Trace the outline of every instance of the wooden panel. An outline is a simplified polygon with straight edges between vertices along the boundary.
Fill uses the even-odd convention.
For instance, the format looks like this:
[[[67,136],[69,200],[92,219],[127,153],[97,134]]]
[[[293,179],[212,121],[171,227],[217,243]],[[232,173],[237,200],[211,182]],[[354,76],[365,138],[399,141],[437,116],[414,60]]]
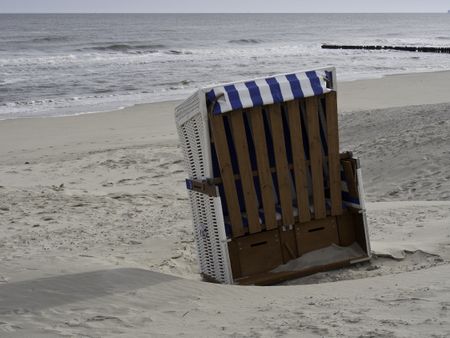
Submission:
[[[237,156],[240,175],[245,204],[245,208],[249,224],[249,232],[252,233],[260,232],[261,228],[259,218],[258,207],[258,203],[255,190],[251,165],[243,117],[243,112],[239,110],[231,112],[230,116],[232,132]]]
[[[328,153],[328,162],[330,186],[331,210],[331,216],[342,215],[342,203],[341,188],[340,167],[339,143],[338,128],[338,124],[337,103],[336,92],[333,91],[325,95],[325,105],[327,125]]]
[[[367,253],[368,248],[367,247],[367,241],[369,240],[366,236],[366,234],[364,224],[364,215],[360,213],[354,213],[353,215],[354,223],[355,221],[356,239],[357,243],[360,245],[363,250]]]
[[[223,116],[221,115],[214,115],[210,114],[210,121],[211,129],[220,169],[221,175],[223,182],[225,195],[232,229],[233,237],[241,236],[245,234],[242,222],[242,218],[235,183],[231,159],[228,147],[227,138],[224,125]]]
[[[220,184],[222,183],[222,179],[220,177],[216,177],[212,179],[209,182],[213,184]],[[234,176],[235,180],[240,180],[241,178],[242,177],[238,174],[235,174]],[[270,169],[271,173],[276,173],[276,169],[277,168],[273,167],[268,168]],[[258,176],[258,171],[256,170],[255,169],[252,173],[254,177]],[[291,164],[289,164],[289,170],[291,170],[291,172],[294,168],[295,167]],[[310,165],[310,161],[306,160],[305,162],[306,166],[309,166]],[[327,161],[327,157],[326,156],[322,159],[325,161]]]
[[[365,252],[367,251],[367,246],[365,229],[364,224],[364,215],[357,210],[352,211],[349,207],[348,211],[344,211],[342,215],[337,217],[339,235],[341,246],[347,246],[352,244],[356,241]]]
[[[280,104],[275,104],[268,107],[268,109],[270,120],[275,158],[279,193],[283,223],[285,225],[291,225],[294,223],[294,219],[292,203],[291,188],[290,174],[285,145],[281,109]]]
[[[323,164],[319,126],[318,113],[318,101],[317,97],[306,98],[306,104],[307,126],[310,154],[312,181],[314,208],[314,215],[316,219],[326,218],[326,214],[323,177]]]
[[[347,211],[341,215],[337,217],[338,230],[340,246],[349,246],[353,244],[356,240],[356,229],[354,215],[359,216],[358,214],[354,214]]]
[[[233,278],[234,279],[241,277],[242,275],[240,267],[239,253],[239,249],[236,240],[232,240],[228,242],[228,249],[230,262]]]
[[[251,275],[269,271],[282,264],[282,258],[278,230],[273,230],[271,231],[267,231],[235,239],[232,241],[237,241],[237,244],[239,251],[240,271],[242,276],[249,276]]]
[[[286,227],[280,227],[279,230],[281,249],[283,259],[283,263],[287,263],[289,261],[298,257],[297,245],[294,227],[290,227],[290,229]]]
[[[333,270],[344,267],[350,266],[352,261],[361,259],[368,258],[362,251],[360,255],[356,255],[348,259],[342,260],[337,261],[333,263],[321,265],[310,267],[296,271],[286,271],[275,273],[269,272],[242,278],[237,280],[237,283],[241,285],[256,285],[260,286],[273,285],[287,280],[299,278],[317,273],[322,272]]]
[[[266,229],[270,230],[277,227],[275,204],[275,193],[272,178],[272,172],[270,167],[263,120],[262,109],[259,107],[250,110],[249,115],[252,128],[254,142],[257,161],[257,165],[260,185],[263,206]]]
[[[301,119],[300,115],[299,102],[296,100],[287,103],[289,122],[291,143],[293,159],[293,164],[295,179],[297,201],[299,212],[299,222],[305,222],[310,221],[311,217],[309,207],[309,200],[307,182],[307,170],[301,125]]]
[[[316,220],[296,226],[297,248],[298,246],[299,255],[333,245],[333,243],[339,245],[339,239],[336,221],[336,217],[329,217],[321,220]]]

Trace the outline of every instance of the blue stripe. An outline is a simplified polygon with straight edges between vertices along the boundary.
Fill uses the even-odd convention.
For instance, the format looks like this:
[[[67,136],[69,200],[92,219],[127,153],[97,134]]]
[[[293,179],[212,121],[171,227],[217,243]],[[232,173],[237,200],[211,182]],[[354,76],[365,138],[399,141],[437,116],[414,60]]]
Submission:
[[[359,205],[359,198],[352,197],[348,192],[342,191],[342,197],[343,201],[348,202]]]
[[[263,105],[263,102],[259,88],[257,85],[255,81],[248,81],[250,82],[246,82],[245,84],[249,91],[250,96],[254,107]]]
[[[301,85],[299,80],[295,74],[288,74],[290,75],[286,75],[287,80],[289,81],[294,98],[303,98],[304,96],[304,94],[301,88]]]
[[[214,88],[207,93],[206,94],[206,98],[209,104],[212,104],[216,99],[216,95],[214,91]],[[214,113],[212,114],[220,114],[221,112],[221,108],[219,103],[217,102],[215,102],[212,112]]]
[[[302,137],[304,148],[306,160],[310,160],[309,142],[309,138],[306,127],[306,119],[304,111],[303,112],[301,108],[300,110],[301,125],[302,133]]]
[[[334,87],[333,80],[332,72],[328,71],[325,71],[326,76],[328,83],[327,82],[328,86],[327,87],[329,88],[333,88]]]
[[[266,81],[268,83],[274,102],[275,103],[279,103],[284,102],[280,86],[278,82],[275,78],[271,77],[273,78],[267,78]]]
[[[325,155],[328,156],[328,147],[327,143],[325,126],[322,120],[322,114],[319,113],[319,128],[321,141]],[[319,103],[322,107],[322,111],[324,111],[324,107],[322,104],[322,100],[319,100]],[[326,116],[324,112],[323,117],[324,120],[326,124]]]
[[[323,94],[323,90],[321,85],[320,80],[315,71],[310,71],[305,73],[309,79],[311,84],[311,86],[315,95],[318,95]]]
[[[240,99],[239,94],[234,85],[228,85],[223,88],[226,90],[230,103],[233,110],[237,109],[241,109],[243,107]]]
[[[208,103],[212,103],[215,100],[216,96],[214,90],[215,89],[211,89],[210,91],[206,93],[206,96]]]

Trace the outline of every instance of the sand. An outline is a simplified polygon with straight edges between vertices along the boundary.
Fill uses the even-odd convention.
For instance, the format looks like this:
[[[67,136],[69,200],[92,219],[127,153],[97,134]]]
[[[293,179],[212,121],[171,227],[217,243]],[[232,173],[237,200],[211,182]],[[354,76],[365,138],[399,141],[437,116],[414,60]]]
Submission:
[[[450,117],[449,72],[397,76],[339,84],[341,150],[352,149],[362,162],[373,256],[372,262],[345,269],[318,274],[273,287],[247,287],[215,285],[200,281],[192,232],[190,209],[184,185],[185,175],[173,117],[175,102],[141,105],[114,112],[57,118],[41,118],[0,121],[0,323],[0,337],[169,337],[173,336],[204,337],[222,336],[241,337],[309,337],[332,336],[357,337],[450,337]]]

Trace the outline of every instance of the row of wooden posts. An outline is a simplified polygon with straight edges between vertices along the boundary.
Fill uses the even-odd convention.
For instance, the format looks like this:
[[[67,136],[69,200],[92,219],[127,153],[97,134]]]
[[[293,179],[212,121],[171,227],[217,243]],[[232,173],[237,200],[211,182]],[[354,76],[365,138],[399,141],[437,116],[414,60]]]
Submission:
[[[365,45],[345,45],[327,44],[323,44],[321,49],[340,49],[363,50],[388,50],[405,51],[414,52],[437,53],[450,53],[450,47],[442,47],[408,46],[399,46]]]

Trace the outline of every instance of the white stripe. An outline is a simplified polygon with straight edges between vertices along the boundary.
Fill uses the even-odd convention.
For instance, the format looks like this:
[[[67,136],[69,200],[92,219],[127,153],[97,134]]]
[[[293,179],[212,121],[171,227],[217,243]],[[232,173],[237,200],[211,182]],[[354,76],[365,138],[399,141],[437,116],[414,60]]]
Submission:
[[[265,105],[274,103],[273,97],[268,84],[264,78],[263,80],[259,80],[255,81],[255,82],[258,87],[260,91],[261,97],[264,104]]]
[[[253,107],[253,102],[251,99],[251,97],[247,87],[245,84],[246,83],[238,83],[234,85],[238,93],[240,100],[244,109],[245,108]]]
[[[314,92],[312,88],[311,83],[309,79],[304,72],[301,74],[296,74],[298,79],[299,79],[302,91],[304,95],[304,97],[307,97],[314,96]]]
[[[281,91],[284,101],[289,101],[294,99],[294,96],[291,88],[290,83],[287,79],[286,76],[275,77],[278,82],[280,86]]]
[[[325,80],[326,74],[323,70],[322,72],[319,71],[314,72],[316,73],[320,81],[321,87],[324,94],[332,91],[332,89],[328,88],[327,89],[327,84]]]

